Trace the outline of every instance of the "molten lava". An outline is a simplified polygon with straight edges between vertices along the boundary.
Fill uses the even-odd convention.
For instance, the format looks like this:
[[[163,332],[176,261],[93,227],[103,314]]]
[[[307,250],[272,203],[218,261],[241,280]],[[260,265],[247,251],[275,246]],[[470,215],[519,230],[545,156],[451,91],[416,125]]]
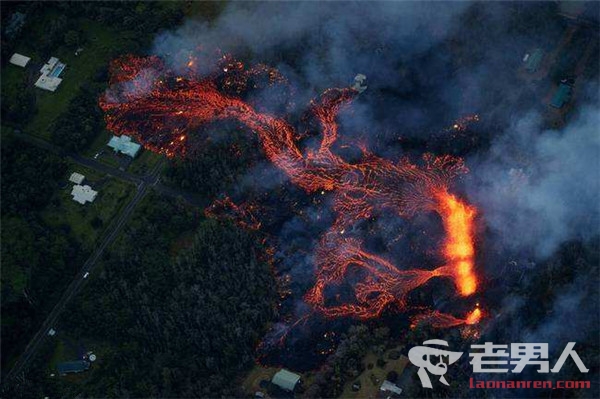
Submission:
[[[446,259],[456,273],[455,278],[459,293],[463,296],[467,296],[473,294],[477,288],[477,280],[474,274],[474,261],[473,259],[475,254],[473,232],[475,212],[474,208],[462,202],[454,196],[444,192],[438,194],[440,205],[440,210],[447,235],[446,241],[444,247],[444,254]]]
[[[363,319],[375,318],[391,305],[405,310],[407,294],[436,277],[452,279],[459,296],[474,295],[478,287],[475,265],[474,226],[475,208],[449,192],[450,180],[467,170],[462,160],[454,157],[425,154],[420,162],[414,163],[406,159],[393,161],[376,156],[363,147],[361,160],[351,163],[338,156],[332,149],[339,136],[337,118],[340,109],[348,104],[358,93],[352,89],[329,89],[311,103],[310,110],[320,128],[322,140],[316,148],[303,150],[299,143],[301,135],[284,119],[268,113],[259,111],[236,95],[248,87],[250,76],[256,77],[260,72],[255,68],[245,72],[242,64],[223,56],[221,68],[213,75],[203,78],[192,72],[183,77],[172,71],[157,57],[140,58],[128,56],[111,63],[111,88],[100,98],[100,106],[104,112],[108,129],[118,135],[125,134],[133,136],[147,148],[170,156],[184,155],[190,144],[188,137],[200,127],[219,120],[235,120],[257,135],[267,159],[286,174],[293,183],[309,193],[330,193],[336,218],[332,226],[321,237],[315,255],[315,284],[305,295],[305,301],[315,310],[328,317],[348,316]],[[446,235],[443,246],[440,250],[444,263],[433,270],[413,269],[406,270],[381,257],[365,251],[361,238],[352,233],[359,222],[385,212],[408,218],[419,212],[437,212],[441,218]],[[340,286],[351,269],[361,271],[362,280],[353,284],[354,301],[330,303],[326,294],[328,287]],[[418,318],[438,327],[477,323],[483,315],[478,308],[463,319],[437,312]],[[225,207],[242,215],[248,227],[256,228],[260,226],[251,209],[236,206],[228,199],[207,209],[209,215],[215,207]],[[280,83],[284,80],[277,71],[263,67],[269,82]],[[194,67],[193,59],[188,66]]]
[[[419,315],[412,320],[412,327],[414,327],[421,323],[428,324],[435,328],[443,328],[463,325],[470,326],[479,323],[484,314],[479,307],[477,307],[467,314],[464,318],[460,318],[447,314],[442,313],[438,311],[435,311]]]

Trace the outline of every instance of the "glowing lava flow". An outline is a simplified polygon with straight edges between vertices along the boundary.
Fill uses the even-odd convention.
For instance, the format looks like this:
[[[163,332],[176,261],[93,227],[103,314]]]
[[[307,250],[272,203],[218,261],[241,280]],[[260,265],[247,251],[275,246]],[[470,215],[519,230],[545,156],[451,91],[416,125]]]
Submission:
[[[454,196],[442,191],[438,196],[440,204],[439,208],[447,235],[444,250],[445,256],[455,274],[455,278],[459,292],[463,296],[467,296],[473,294],[477,288],[477,281],[474,272],[474,259],[475,251],[473,241],[473,231],[475,212],[474,208],[465,204]]]
[[[219,68],[219,74],[201,78],[192,71],[185,77],[176,75],[156,57],[141,58],[127,57],[112,62],[110,88],[100,100],[100,106],[105,113],[108,130],[133,136],[147,148],[170,156],[183,155],[189,147],[189,135],[200,127],[217,120],[234,120],[244,125],[257,135],[266,157],[289,177],[291,181],[309,193],[329,192],[333,198],[333,208],[337,216],[331,228],[321,237],[315,256],[315,285],[305,294],[305,301],[317,311],[328,317],[349,316],[364,319],[376,317],[391,304],[405,310],[407,294],[435,277],[451,278],[460,296],[469,296],[477,291],[477,279],[474,268],[474,208],[448,192],[450,179],[467,171],[462,160],[448,156],[435,157],[427,153],[418,165],[405,159],[395,162],[375,156],[362,147],[363,155],[359,161],[350,164],[331,150],[339,135],[336,119],[339,111],[358,94],[352,89],[330,89],[311,103],[310,111],[320,126],[322,138],[319,147],[302,151],[296,130],[283,119],[258,111],[235,95],[234,87],[247,87],[247,80],[241,64],[225,59],[229,66]],[[359,222],[388,211],[402,217],[411,217],[414,213],[435,211],[440,215],[446,234],[442,255],[446,262],[433,270],[412,269],[404,270],[385,259],[365,251],[360,237],[351,233]],[[344,283],[349,272],[360,271],[361,280],[353,284],[354,300],[333,302],[327,297],[328,290]],[[477,308],[464,319],[435,312],[427,316],[433,325],[442,327],[478,323],[482,312]],[[260,224],[247,209],[242,209],[248,225],[258,228]],[[281,84],[282,76],[266,68],[268,80]],[[218,88],[217,82],[224,82],[227,93]],[[230,208],[242,210],[229,203]]]
[[[467,316],[463,319],[454,317],[454,316],[435,311],[418,316],[412,320],[413,327],[421,323],[425,323],[435,328],[441,328],[465,325],[473,325],[479,323],[479,322],[483,316],[482,310],[478,306],[474,310],[467,314]]]

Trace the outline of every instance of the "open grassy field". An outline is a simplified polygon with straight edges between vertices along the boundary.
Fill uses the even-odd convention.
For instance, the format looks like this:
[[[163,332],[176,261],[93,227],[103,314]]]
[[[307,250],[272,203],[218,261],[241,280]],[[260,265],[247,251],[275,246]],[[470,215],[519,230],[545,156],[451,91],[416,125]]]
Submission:
[[[21,86],[27,81],[28,76],[28,72],[24,69],[20,67],[10,64],[8,64],[2,68],[1,90],[2,96],[2,101],[9,101],[17,96],[17,92],[21,90]],[[3,125],[2,130],[6,129]]]
[[[160,155],[148,150],[142,150],[136,158],[129,167],[129,171],[136,174],[141,175],[145,175],[151,172],[151,171],[161,159],[164,155]]]
[[[242,387],[244,391],[249,394],[253,394],[257,391],[265,391],[260,387],[260,383],[262,380],[266,380],[270,381],[274,375],[280,369],[273,367],[263,367],[259,365],[255,365],[245,377],[242,383]]]
[[[68,226],[82,246],[84,250],[91,251],[95,246],[97,239],[133,194],[135,189],[132,185],[110,177],[106,177],[94,171],[78,166],[71,166],[64,182],[68,182],[68,176],[73,172],[83,173],[86,177],[85,184],[91,185],[99,194],[94,202],[82,205],[72,200],[71,194],[72,184],[66,184],[66,187],[57,192],[47,207],[43,212],[42,217],[47,224],[52,227]]]
[[[88,157],[94,158],[98,161],[113,167],[118,168],[123,164],[118,159],[122,157],[126,155],[119,154],[115,154],[113,150],[106,145],[112,136],[112,134],[106,130],[102,130],[90,145],[82,154]],[[160,160],[163,156],[144,149],[142,149],[128,167],[129,172],[139,175],[149,174],[152,169]],[[96,154],[99,154],[97,158],[95,158]]]
[[[101,368],[103,361],[115,349],[106,343],[85,338],[74,336],[67,331],[62,330],[58,324],[56,335],[48,340],[44,345],[48,347],[50,354],[49,360],[46,368],[47,378],[61,380],[73,384],[79,384],[84,383],[91,378],[95,368]],[[80,360],[82,352],[86,353],[89,351],[93,352],[97,359],[91,364],[91,368],[86,372],[64,376],[59,376],[56,366],[60,363],[69,361]]]
[[[127,32],[115,32],[99,23],[82,18],[79,22],[80,28],[84,35],[85,41],[84,50],[77,57],[72,49],[63,46],[56,50],[54,55],[68,65],[62,75],[63,81],[56,92],[37,91],[37,99],[38,113],[26,128],[27,132],[46,138],[49,138],[49,126],[67,107],[69,103],[76,95],[80,87],[97,72],[99,68],[108,64],[115,50],[121,47],[123,42],[127,39]],[[38,60],[44,62],[46,60]]]
[[[394,371],[399,375],[401,375],[409,361],[407,357],[401,356],[397,359],[389,359],[389,350],[382,356],[386,363],[383,368],[376,365],[378,357],[375,353],[369,352],[364,358],[363,363],[368,366],[369,364],[373,365],[372,369],[366,368],[358,377],[353,380],[348,381],[341,396],[343,398],[352,398],[356,399],[375,398],[381,385],[390,371]],[[352,386],[355,381],[360,381],[361,385],[361,389],[356,392],[352,391]]]
[[[50,126],[54,121],[67,107],[69,103],[77,94],[80,87],[93,77],[100,68],[107,65],[112,57],[116,55],[126,42],[132,38],[133,33],[126,31],[117,32],[95,21],[80,17],[76,22],[77,29],[81,32],[82,52],[76,56],[73,48],[63,45],[53,50],[50,55],[57,57],[67,66],[61,76],[63,81],[55,92],[50,92],[35,88],[37,111],[35,115],[26,127],[26,132],[48,139],[50,135]],[[47,56],[39,51],[39,38],[44,36],[44,30],[52,20],[59,16],[50,10],[39,16],[39,23],[34,24],[19,38],[14,51],[32,58],[27,70],[10,64],[2,69],[2,93],[4,101],[10,101],[25,82],[32,86],[39,75],[37,71],[47,60]]]

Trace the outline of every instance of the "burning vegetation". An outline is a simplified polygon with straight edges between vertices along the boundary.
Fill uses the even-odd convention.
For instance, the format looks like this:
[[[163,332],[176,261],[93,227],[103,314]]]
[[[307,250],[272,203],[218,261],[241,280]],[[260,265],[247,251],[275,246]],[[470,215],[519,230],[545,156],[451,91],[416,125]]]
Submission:
[[[184,156],[196,145],[191,138],[207,125],[219,121],[234,121],[255,134],[267,159],[287,176],[291,183],[309,194],[327,195],[335,216],[332,225],[321,235],[314,254],[314,285],[304,294],[304,300],[313,311],[329,318],[349,317],[365,320],[379,317],[385,309],[393,307],[403,312],[412,309],[407,295],[435,277],[452,280],[457,297],[468,297],[478,293],[479,283],[475,265],[475,225],[476,209],[451,191],[452,179],[468,171],[462,160],[456,157],[425,154],[417,161],[406,158],[394,161],[372,154],[365,144],[355,144],[361,154],[358,160],[348,161],[334,150],[340,138],[337,120],[339,112],[350,104],[359,93],[353,88],[329,89],[311,103],[308,112],[320,134],[318,145],[304,145],[303,140],[318,133],[301,132],[288,121],[243,100],[244,94],[253,89],[272,85],[286,88],[281,92],[292,93],[283,76],[277,71],[263,65],[247,69],[229,56],[220,56],[214,73],[202,76],[197,69],[198,60],[190,59],[187,73],[176,73],[156,57],[143,58],[128,56],[112,62],[110,88],[100,99],[108,129],[118,135],[125,134],[136,137],[147,148],[171,157]],[[443,261],[435,268],[405,268],[366,249],[363,237],[356,232],[361,224],[389,214],[405,219],[431,212],[438,214],[444,230],[443,244],[436,250]],[[259,229],[261,225],[254,204],[237,205],[227,198],[216,202],[205,211],[210,216],[225,213],[225,217],[237,219],[244,228]],[[483,316],[483,311],[478,307],[461,316],[432,311],[423,311],[413,319],[413,325],[424,322],[436,328],[476,325]],[[456,121],[453,130],[463,130],[470,119]],[[351,294],[339,292],[341,287],[350,286]]]

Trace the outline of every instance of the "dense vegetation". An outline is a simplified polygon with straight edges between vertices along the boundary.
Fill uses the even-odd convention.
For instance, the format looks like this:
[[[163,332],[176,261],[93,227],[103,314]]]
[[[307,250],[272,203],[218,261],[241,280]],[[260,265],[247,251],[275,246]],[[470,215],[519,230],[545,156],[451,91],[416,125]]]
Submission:
[[[37,129],[50,129],[53,141],[71,150],[79,150],[87,145],[95,136],[102,121],[100,113],[95,105],[98,95],[106,86],[106,68],[110,59],[125,53],[136,53],[145,51],[151,44],[157,31],[177,25],[183,17],[185,8],[182,3],[170,2],[150,5],[144,2],[6,2],[2,3],[2,26],[11,25],[12,29],[1,29],[3,68],[15,50],[26,52],[33,59],[24,71],[12,66],[10,73],[3,70],[2,98],[2,123],[23,130],[40,110],[39,102],[50,95],[33,87],[42,60],[61,54],[73,54],[78,48],[88,52],[99,48],[103,50],[89,65],[74,67],[68,62],[66,75],[64,86],[71,86],[67,93],[62,86],[52,97],[74,97],[70,106],[51,127],[46,124],[38,125]],[[101,32],[91,29],[90,22],[101,23]],[[55,110],[53,105],[43,111],[52,114]],[[74,81],[83,83],[80,94]],[[52,119],[55,115],[44,115],[44,119]],[[90,79],[93,72],[98,71],[95,79]],[[62,109],[62,101],[58,101],[57,109]],[[44,135],[36,130],[35,135]],[[88,68],[92,74],[87,74]]]
[[[97,99],[104,88],[105,84],[104,74],[99,72],[100,78],[99,82],[95,82],[82,87],[80,93],[72,100],[67,109],[54,123],[51,128],[51,139],[53,143],[62,147],[70,151],[77,151],[86,148],[90,143],[104,128],[103,115],[97,103]]]
[[[128,52],[142,51],[150,45],[157,30],[177,24],[183,16],[183,6],[176,3],[163,3],[155,7],[142,2],[2,2],[2,59],[2,217],[2,371],[21,351],[47,312],[61,295],[63,289],[82,264],[85,257],[69,225],[63,224],[50,228],[40,216],[51,200],[57,208],[61,204],[56,196],[59,185],[58,179],[65,176],[67,165],[63,160],[4,134],[7,126],[41,136],[48,132],[47,138],[70,151],[79,151],[87,147],[103,128],[102,115],[97,105],[97,97],[107,85],[107,69],[109,57]],[[57,93],[47,93],[33,87],[42,60],[58,54],[72,54],[79,47],[99,48],[103,46],[107,48],[91,67],[89,77],[83,66],[70,71],[67,78]],[[11,55],[19,48],[33,59],[25,69],[6,65]],[[28,124],[38,116],[55,123],[44,123],[35,131],[28,131]],[[102,23],[103,30],[85,30],[90,21]],[[114,40],[114,31],[129,32]],[[39,104],[43,102],[51,104],[44,109]],[[100,228],[96,218],[93,227]]]
[[[199,145],[192,155],[185,158],[176,158],[171,160],[165,174],[170,184],[191,192],[200,193],[208,198],[213,198],[218,194],[231,191],[234,185],[252,165],[252,159],[262,156],[252,136],[241,135],[237,132],[230,132],[230,137],[209,145]]]
[[[68,226],[63,226],[58,230],[49,228],[40,217],[40,211],[48,204],[59,185],[59,179],[63,177],[67,167],[64,161],[39,149],[31,147],[7,135],[2,142],[2,238],[1,242],[2,268],[2,366],[13,358],[28,340],[31,330],[35,328],[61,294],[57,287],[64,287],[79,266],[82,256],[76,243],[72,240]]]
[[[57,47],[64,44],[72,48],[85,45],[82,34],[77,24],[78,18],[85,17],[99,22],[105,25],[124,31],[132,31],[136,34],[127,44],[129,51],[143,50],[153,39],[153,34],[162,29],[176,25],[183,18],[183,11],[181,6],[177,4],[162,3],[154,6],[142,1],[115,2],[110,0],[99,2],[14,2],[2,4],[3,23],[9,22],[13,12],[17,11],[26,15],[25,22],[11,37],[3,37],[2,48],[2,59],[8,59],[14,50],[13,41],[20,33],[27,30],[36,20],[35,16],[46,13],[50,13],[55,15],[50,24],[45,27],[43,36],[38,39],[40,52],[49,53]],[[119,52],[124,49],[114,49]]]
[[[136,213],[124,234],[109,251],[83,291],[62,317],[57,338],[49,339],[27,371],[22,385],[4,397],[201,397],[241,396],[236,379],[252,362],[254,348],[275,314],[275,283],[267,265],[258,260],[257,237],[234,226],[204,219],[182,204],[151,196]],[[61,160],[3,137],[2,150],[2,328],[2,366],[21,349],[43,314],[61,293],[60,289],[82,263],[82,256],[67,226],[50,231],[36,214],[50,201],[66,168]],[[592,314],[588,325],[569,318],[572,328],[587,332],[578,342],[585,365],[595,365],[590,374],[597,375],[598,356],[597,325],[598,246],[570,242],[549,260],[528,271],[524,283],[507,275],[489,284],[486,297],[490,309],[504,309],[500,300],[516,298],[529,306],[522,306],[519,314],[488,330],[486,339],[500,343],[524,341],[521,330],[542,328],[547,322],[569,316],[556,308],[557,299],[568,289],[580,287],[580,294],[592,300],[578,314]],[[75,22],[83,16],[123,33],[124,41],[113,53],[144,52],[158,30],[175,25],[181,20],[181,9],[163,4],[156,6],[141,2],[18,4],[29,13],[59,13],[40,40],[40,51],[48,56],[58,45],[74,49],[85,44],[86,36]],[[186,159],[172,160],[166,176],[171,184],[212,199],[219,193],[231,191],[260,158],[254,139],[232,133],[233,138],[214,140]],[[365,367],[364,354],[400,343],[409,347],[441,333],[418,329],[401,338],[384,328],[360,325],[352,327],[306,389],[306,397],[336,397]],[[95,138],[103,126],[96,100],[107,81],[106,66],[99,69],[94,79],[81,86],[66,109],[50,127],[50,139],[70,151],[81,151]],[[466,18],[453,41],[443,44],[451,50],[456,69],[474,69],[484,59],[501,50],[489,45],[488,25],[475,9]],[[550,49],[560,38],[547,36],[548,24],[564,24],[550,5],[530,21],[531,13],[516,7],[508,31],[530,38],[518,48],[525,51],[538,46]],[[91,370],[77,377],[50,378],[48,367],[70,358],[57,356],[56,341],[69,339],[85,341],[100,357]],[[30,85],[22,87],[15,101],[2,103],[2,119],[14,125],[24,124],[36,110],[35,95]],[[510,86],[491,91],[478,106],[489,113],[503,102],[511,86],[520,84],[514,73],[521,60],[517,50],[509,65],[498,65]],[[434,74],[415,72],[407,81],[420,82],[409,95],[436,95]],[[444,397],[464,397],[483,394],[456,385],[436,393]],[[406,397],[432,396],[417,383],[405,388]],[[452,368],[449,381],[464,381],[464,368]],[[570,364],[565,366],[564,379],[581,379]],[[498,86],[499,78],[493,72],[483,87]],[[574,66],[569,62],[554,73],[558,79]],[[463,342],[455,331],[450,343],[458,350]],[[526,92],[527,101],[539,103],[540,94]],[[12,48],[2,40],[4,61]],[[422,65],[429,66],[432,61],[424,56]],[[510,113],[497,111],[500,120]]]
[[[68,312],[60,328],[75,339],[85,338],[97,342],[102,342],[110,347],[89,373],[89,378],[84,386],[54,379],[39,381],[48,373],[32,370],[29,382],[32,395],[56,397],[70,393],[96,397],[183,397],[235,395],[236,385],[231,381],[252,362],[254,350],[274,312],[275,285],[268,265],[258,260],[258,250],[255,238],[236,227],[211,220],[199,220],[197,213],[180,204],[175,204],[151,196],[137,212],[131,225],[115,247],[104,259],[102,272],[94,278]]]
[[[307,388],[306,393],[306,397],[311,398],[330,398],[339,397],[343,391],[345,384],[352,381],[365,370],[363,359],[369,350],[374,350],[378,355],[382,354],[389,339],[389,329],[385,327],[373,328],[368,328],[365,324],[351,327],[334,353],[328,358],[326,362],[319,370],[314,379],[314,383]]]

